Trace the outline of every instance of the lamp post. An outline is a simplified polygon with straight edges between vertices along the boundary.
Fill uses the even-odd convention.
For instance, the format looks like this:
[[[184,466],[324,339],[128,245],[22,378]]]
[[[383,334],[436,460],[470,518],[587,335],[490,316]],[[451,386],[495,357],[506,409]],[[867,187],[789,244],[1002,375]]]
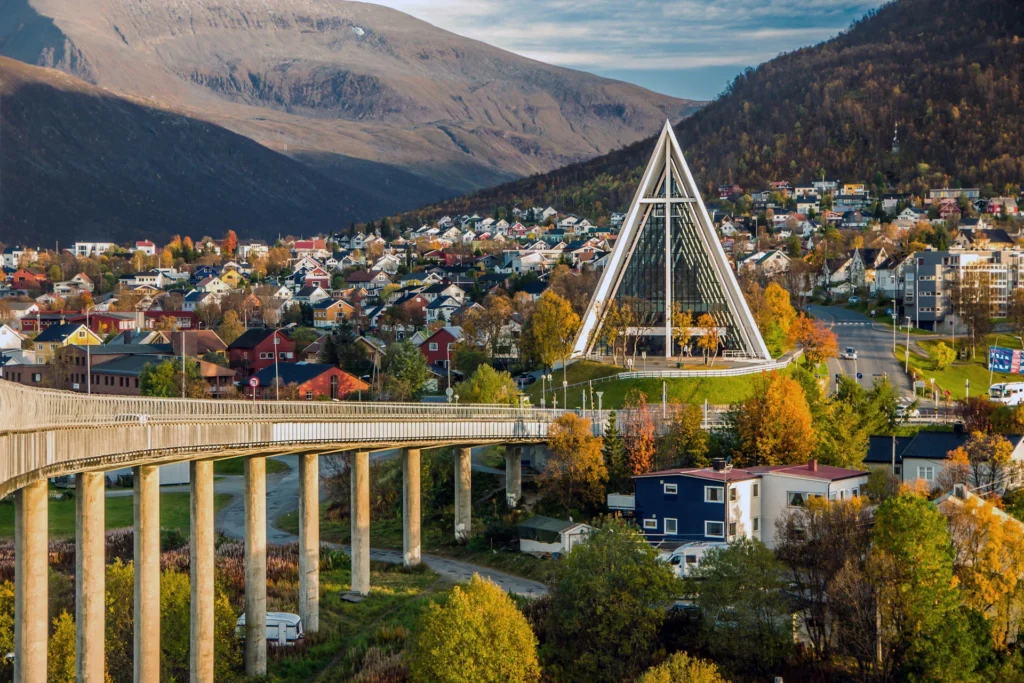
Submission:
[[[891,315],[893,327],[893,352],[895,355],[896,349],[896,329],[898,325],[898,316],[896,306],[896,299],[894,295],[893,302],[892,315]]]
[[[279,401],[279,391],[280,385],[279,376],[278,351],[279,339],[277,331],[275,330],[273,339],[275,368],[275,401]]]
[[[89,343],[90,339],[87,338],[86,348],[87,356],[87,394],[91,396],[91,344]],[[86,324],[87,330],[91,330],[89,322],[89,311],[95,306],[91,304],[85,307]]]
[[[643,363],[644,370],[646,373],[646,360],[647,354],[646,350],[645,350],[641,352]]]
[[[563,404],[566,408],[568,407],[567,396],[567,387],[568,383],[566,379],[563,379],[562,385],[563,387]]]
[[[907,330],[907,334],[905,354],[905,373],[909,373],[909,343],[910,331],[911,319],[908,314],[906,317]]]

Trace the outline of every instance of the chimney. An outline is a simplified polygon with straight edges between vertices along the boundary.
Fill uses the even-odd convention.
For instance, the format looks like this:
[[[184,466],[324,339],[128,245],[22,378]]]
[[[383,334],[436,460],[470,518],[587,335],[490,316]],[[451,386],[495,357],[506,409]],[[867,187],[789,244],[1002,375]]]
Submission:
[[[818,471],[818,461],[815,459],[813,459],[808,462],[808,469],[815,472]]]
[[[145,330],[145,316],[143,310],[136,310],[136,330],[141,331]]]
[[[714,471],[725,471],[725,458],[714,458],[712,464]]]

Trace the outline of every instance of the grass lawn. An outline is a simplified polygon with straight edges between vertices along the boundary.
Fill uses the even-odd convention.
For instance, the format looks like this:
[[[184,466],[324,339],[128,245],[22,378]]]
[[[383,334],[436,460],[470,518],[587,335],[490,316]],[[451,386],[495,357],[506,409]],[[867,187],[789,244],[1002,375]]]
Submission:
[[[161,528],[166,529],[177,530],[187,535],[189,531],[190,508],[189,503],[190,497],[187,492],[161,493],[160,502]],[[48,526],[50,539],[75,537],[75,499],[50,500]],[[107,530],[132,526],[133,522],[133,496],[119,496],[105,498],[105,521]],[[10,503],[0,504],[0,538],[14,538],[14,505]],[[215,509],[219,510],[231,500],[231,494],[215,494]]]
[[[372,563],[370,594],[360,603],[344,602],[340,596],[350,588],[350,571],[346,560],[340,568],[322,569],[320,576],[320,632],[307,635],[306,642],[298,648],[286,648],[268,653],[268,681],[329,681],[350,680],[359,670],[363,653],[367,647],[378,647],[391,652],[402,650],[408,633],[412,631],[421,612],[430,601],[442,599],[449,585],[426,567],[410,571],[391,565]]]
[[[565,379],[570,384],[597,379],[624,372],[625,368],[607,364],[590,361],[579,361],[568,366],[566,370]],[[563,374],[561,370],[552,371],[553,380],[550,385],[539,380],[535,382],[526,389],[524,393],[529,396],[533,405],[539,406],[542,395],[542,384],[546,385],[547,401],[550,406],[551,394],[551,384],[560,389],[562,384]]]
[[[238,475],[240,476],[244,474],[244,457],[214,461],[214,473],[217,475]],[[267,458],[266,467],[266,474],[272,474],[286,472],[291,469],[288,464],[279,460],[272,458]]]
[[[988,345],[978,345],[975,359],[955,362],[941,370],[935,370],[931,357],[923,357],[911,351],[909,361],[911,371],[916,371],[917,378],[926,382],[926,387],[930,398],[931,379],[935,378],[935,385],[944,396],[944,391],[949,390],[952,398],[956,400],[964,398],[966,394],[966,381],[970,380],[971,394],[976,396],[987,394],[990,384],[1005,381],[1020,381],[1021,375],[993,373],[990,380],[990,373],[986,366],[988,354]],[[896,357],[902,364],[905,360],[906,345],[897,345]],[[919,343],[925,350],[930,352],[940,342],[936,341],[925,341]],[[1003,340],[1007,340],[1007,335],[1003,335]]]

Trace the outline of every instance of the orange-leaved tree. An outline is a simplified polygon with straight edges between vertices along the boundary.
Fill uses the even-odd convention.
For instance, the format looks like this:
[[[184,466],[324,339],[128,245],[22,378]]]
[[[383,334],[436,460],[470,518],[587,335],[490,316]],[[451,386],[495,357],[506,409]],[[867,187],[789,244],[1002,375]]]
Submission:
[[[566,413],[559,417],[553,424],[549,434],[549,448],[550,454],[540,478],[541,488],[551,497],[557,500],[567,510],[596,504],[602,501],[608,476],[602,453],[602,439],[593,435],[591,421],[571,413]]]
[[[815,367],[829,359],[838,356],[838,345],[836,335],[820,321],[810,318],[805,315],[800,315],[790,323],[789,335],[791,343],[802,345],[806,363]]]
[[[631,474],[636,475],[645,474],[653,469],[656,448],[655,427],[652,414],[648,405],[646,393],[635,387],[627,393],[624,403],[625,408],[623,438],[626,450],[627,467]]]
[[[736,433],[738,441],[735,456],[736,463],[741,466],[791,464],[806,462],[816,446],[816,437],[812,424],[811,412],[801,385],[789,376],[774,371],[755,378],[753,396],[735,405],[728,418]]]

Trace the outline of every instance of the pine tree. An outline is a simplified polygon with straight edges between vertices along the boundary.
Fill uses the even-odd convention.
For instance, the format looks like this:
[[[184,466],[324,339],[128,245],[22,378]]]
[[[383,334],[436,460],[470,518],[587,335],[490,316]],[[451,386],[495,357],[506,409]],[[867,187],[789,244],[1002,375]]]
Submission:
[[[612,410],[608,417],[608,425],[605,431],[602,450],[609,479],[608,484],[609,491],[619,492],[628,490],[630,479],[627,470],[625,445],[618,426],[616,413]]]

